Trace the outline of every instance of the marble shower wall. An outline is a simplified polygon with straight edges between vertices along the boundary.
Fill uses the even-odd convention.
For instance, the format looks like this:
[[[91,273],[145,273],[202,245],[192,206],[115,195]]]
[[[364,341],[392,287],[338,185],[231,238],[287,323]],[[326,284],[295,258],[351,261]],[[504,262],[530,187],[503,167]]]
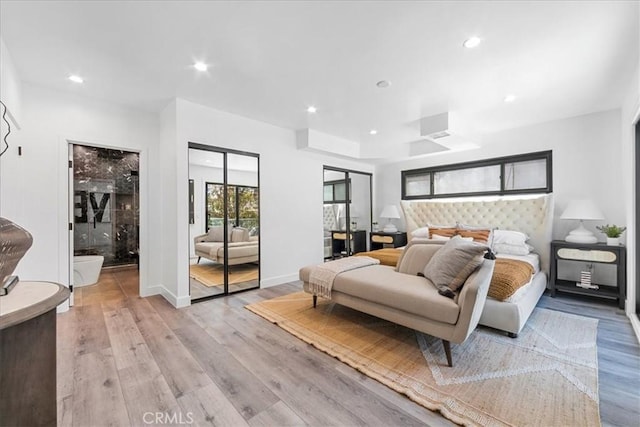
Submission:
[[[137,263],[139,227],[139,154],[130,152],[78,145],[73,146],[74,199],[74,255],[96,254],[105,256],[104,266]]]

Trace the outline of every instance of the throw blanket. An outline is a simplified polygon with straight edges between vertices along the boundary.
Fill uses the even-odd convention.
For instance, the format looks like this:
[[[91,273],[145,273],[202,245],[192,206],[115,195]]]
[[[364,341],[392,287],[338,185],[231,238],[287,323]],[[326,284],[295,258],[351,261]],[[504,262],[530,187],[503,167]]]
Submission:
[[[520,288],[530,281],[534,270],[531,264],[523,261],[511,259],[497,258],[495,264],[494,271],[488,294],[491,297],[500,301],[503,301],[511,296]]]
[[[382,265],[386,265],[395,267],[404,249],[392,248],[384,248],[382,249],[365,252],[361,252],[354,255],[359,256],[367,256],[373,258],[378,259]]]
[[[337,275],[344,272],[363,267],[380,263],[379,260],[368,257],[347,257],[331,261],[315,266],[310,273],[309,282],[310,288],[313,294],[319,296],[329,299],[331,298],[331,292],[334,280]]]

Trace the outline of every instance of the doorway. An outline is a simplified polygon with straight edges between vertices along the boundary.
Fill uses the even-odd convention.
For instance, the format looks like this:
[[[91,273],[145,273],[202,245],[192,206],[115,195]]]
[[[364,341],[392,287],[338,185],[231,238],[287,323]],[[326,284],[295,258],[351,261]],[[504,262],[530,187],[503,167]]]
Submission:
[[[139,153],[74,143],[69,143],[69,192],[70,196],[69,229],[70,280],[72,291],[71,303],[87,304],[106,298],[121,298],[139,294],[139,240],[140,210]]]
[[[260,238],[259,155],[193,143],[189,143],[190,234],[190,255],[189,277],[191,301],[194,302],[258,288],[260,281]]]
[[[324,232],[323,245],[323,251],[325,260],[333,259],[348,256],[369,250],[369,236],[372,229],[372,174],[368,173],[328,166],[324,166],[323,173],[323,228]]]

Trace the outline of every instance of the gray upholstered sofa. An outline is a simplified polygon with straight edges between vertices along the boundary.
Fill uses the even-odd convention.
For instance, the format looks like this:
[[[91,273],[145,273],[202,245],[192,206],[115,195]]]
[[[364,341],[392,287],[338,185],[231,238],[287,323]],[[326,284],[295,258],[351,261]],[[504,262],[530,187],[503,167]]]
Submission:
[[[254,262],[258,262],[259,254],[258,236],[250,236],[247,229],[239,227],[229,228],[228,247],[228,265],[234,265]],[[222,225],[210,228],[208,233],[194,237],[195,254],[199,257],[197,261],[199,263],[201,256],[217,263],[224,264],[224,233]]]
[[[424,270],[431,257],[442,247],[442,243],[416,243],[408,244],[396,268],[382,265],[373,265],[339,273],[335,278],[331,292],[332,301],[442,339],[449,366],[452,366],[450,343],[463,343],[477,326],[484,307],[494,267],[494,261],[490,259],[483,259],[482,263],[466,280],[461,290],[454,299],[441,295],[436,288],[427,278],[416,275]],[[299,275],[304,284],[304,291],[311,293],[310,277],[314,266],[301,268]],[[317,297],[313,294],[314,306]]]

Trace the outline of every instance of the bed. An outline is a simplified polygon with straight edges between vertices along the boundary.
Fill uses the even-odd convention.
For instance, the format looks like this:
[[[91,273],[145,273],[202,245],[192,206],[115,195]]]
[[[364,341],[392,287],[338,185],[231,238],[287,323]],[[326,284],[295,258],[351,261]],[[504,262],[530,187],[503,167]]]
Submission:
[[[553,194],[526,196],[508,196],[478,199],[446,199],[422,201],[401,201],[408,235],[410,239],[414,231],[427,225],[445,225],[462,224],[470,228],[477,227],[519,231],[529,236],[528,243],[533,247],[538,259],[538,267],[530,282],[505,301],[501,301],[488,297],[479,324],[505,331],[514,338],[520,332],[547,286],[550,254],[550,243],[552,235],[553,209]],[[532,256],[534,264],[536,256]]]

